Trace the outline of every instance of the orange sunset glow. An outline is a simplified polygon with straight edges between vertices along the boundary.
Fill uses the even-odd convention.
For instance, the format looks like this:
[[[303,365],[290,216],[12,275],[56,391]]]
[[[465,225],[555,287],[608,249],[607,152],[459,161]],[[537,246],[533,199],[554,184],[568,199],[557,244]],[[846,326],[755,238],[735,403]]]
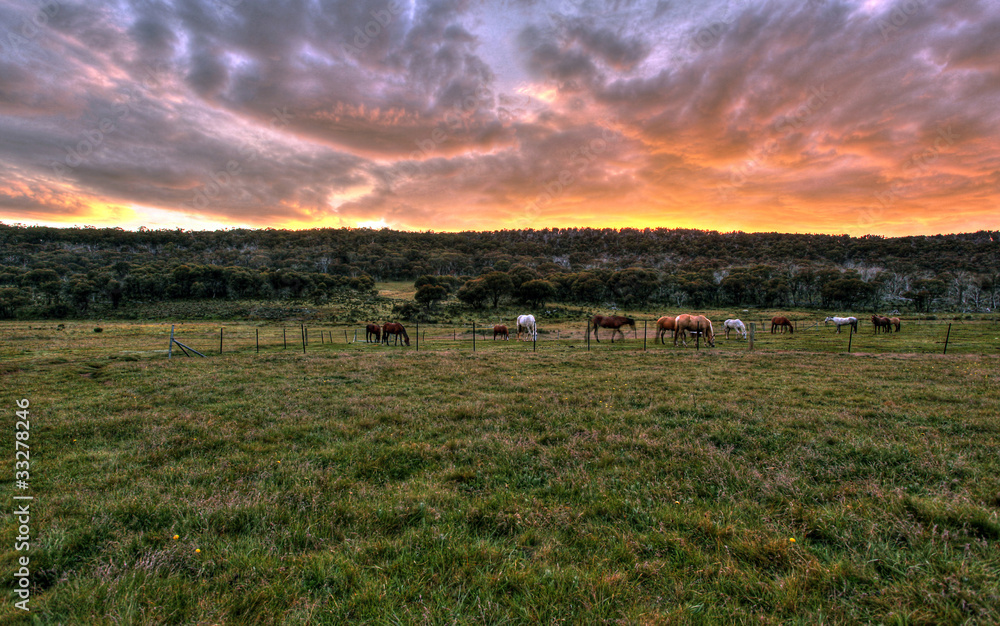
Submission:
[[[7,223],[197,229],[359,227],[446,231],[560,227],[676,227],[721,230],[903,235],[997,230],[1000,199],[1000,4],[986,0],[880,2],[856,0],[669,2],[665,0],[376,0],[352,2],[199,1],[158,3],[2,2],[0,38],[0,221]]]

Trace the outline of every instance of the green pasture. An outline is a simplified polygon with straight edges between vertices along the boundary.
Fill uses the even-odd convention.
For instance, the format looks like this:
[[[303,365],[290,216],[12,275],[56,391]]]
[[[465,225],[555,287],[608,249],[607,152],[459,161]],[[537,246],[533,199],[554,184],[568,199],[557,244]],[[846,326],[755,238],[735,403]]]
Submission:
[[[1000,378],[996,325],[954,322],[948,356],[938,354],[945,326],[930,322],[905,325],[900,335],[857,334],[852,355],[845,354],[847,335],[823,327],[805,330],[790,336],[759,335],[753,353],[743,341],[719,339],[717,349],[673,348],[635,341],[583,345],[580,323],[545,327],[535,352],[525,343],[459,340],[459,328],[429,327],[419,350],[344,342],[344,326],[310,327],[310,344],[303,355],[297,325],[287,325],[289,348],[280,348],[281,325],[223,324],[223,355],[218,354],[219,323],[175,324],[178,338],[210,358],[165,357],[170,324],[97,324],[9,323],[0,324],[0,367],[11,434],[18,398],[30,399],[31,490],[32,501],[30,615],[4,602],[0,623],[79,624],[603,623],[926,624],[1000,622]],[[14,584],[16,524],[8,515],[0,526],[0,568],[8,595]],[[10,470],[0,481],[9,495],[16,492]],[[268,339],[257,355],[254,332]]]

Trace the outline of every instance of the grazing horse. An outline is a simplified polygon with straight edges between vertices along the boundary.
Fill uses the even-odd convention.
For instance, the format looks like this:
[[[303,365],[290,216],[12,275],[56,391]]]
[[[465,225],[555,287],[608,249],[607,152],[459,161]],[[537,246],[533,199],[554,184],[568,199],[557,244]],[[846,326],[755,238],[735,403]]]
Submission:
[[[742,335],[743,340],[747,338],[747,332],[744,323],[738,319],[728,319],[724,321],[724,326],[726,339],[729,339],[729,334],[731,330],[736,331],[737,335]]]
[[[784,333],[786,326],[791,334],[794,332],[794,326],[790,320],[786,317],[778,316],[771,319],[772,324],[771,329],[772,334],[774,333],[776,328],[780,328],[779,333]]]
[[[714,333],[711,321],[706,317],[702,315],[696,315],[683,314],[678,316],[675,320],[674,346],[676,347],[678,338],[681,338],[686,347],[686,337],[688,332],[700,332],[710,346],[715,347],[714,340]]]
[[[533,315],[519,315],[516,322],[517,332],[517,340],[521,340],[522,330],[525,334],[525,340],[537,340],[537,334],[536,321]]]
[[[900,332],[901,322],[900,318],[896,317],[892,317],[890,318],[890,322],[895,328],[896,333]]]
[[[378,324],[370,323],[366,325],[366,343],[371,343],[373,338],[375,343],[381,343],[381,328]]]
[[[675,329],[675,318],[670,316],[663,316],[657,320],[656,324],[657,328],[654,343],[658,342],[665,344],[665,338],[668,331],[672,334]]]
[[[890,318],[872,314],[871,320],[876,334],[881,331],[884,332],[892,332],[891,327],[891,322]]]
[[[827,317],[824,321],[825,325],[832,321],[836,325],[837,333],[841,333],[841,326],[846,325],[850,325],[853,332],[857,332],[857,327],[858,321],[856,317]]]
[[[608,328],[612,329],[611,341],[614,343],[615,334],[619,332],[622,336],[622,340],[625,340],[625,335],[621,328],[623,326],[630,326],[635,334],[636,332],[635,322],[632,318],[620,316],[609,316],[595,315],[591,321],[595,339],[599,342],[598,329],[600,327]]]
[[[509,340],[509,333],[508,329],[506,325],[498,324],[493,327],[493,336],[494,342],[499,335],[503,340]]]
[[[398,323],[390,322],[383,325],[382,330],[382,340],[384,344],[388,345],[388,338],[390,334],[394,335],[394,345],[398,344],[401,335],[406,346],[410,345],[408,336],[403,326]]]

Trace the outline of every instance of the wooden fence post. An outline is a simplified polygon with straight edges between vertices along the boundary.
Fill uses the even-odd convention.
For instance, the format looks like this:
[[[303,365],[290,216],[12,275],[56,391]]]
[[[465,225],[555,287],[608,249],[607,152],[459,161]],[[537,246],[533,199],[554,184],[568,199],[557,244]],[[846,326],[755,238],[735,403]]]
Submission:
[[[472,330],[473,348],[473,352],[477,351],[476,350],[476,325],[474,320],[472,323]]]
[[[168,346],[168,359],[172,359],[172,348],[174,341],[174,325],[172,325],[171,328],[169,345]]]
[[[223,351],[223,328],[220,328],[220,347],[219,349],[221,355]]]
[[[259,329],[255,329],[256,345],[256,352],[259,353]]]
[[[950,336],[950,332],[952,324],[950,323],[949,322],[948,326],[943,354],[947,354],[948,343],[949,341]]]
[[[285,327],[283,327],[283,349],[287,349],[287,340],[286,331]]]
[[[853,328],[852,326],[849,332],[849,341],[847,351],[849,353],[851,353],[851,348],[853,335],[854,333]]]
[[[587,351],[590,351],[591,320],[588,320],[587,325],[587,333],[586,337]]]
[[[646,346],[647,338],[647,320],[643,320],[644,322],[644,336],[643,347],[643,351],[647,351],[647,344]]]
[[[419,329],[419,321],[415,321],[416,336],[415,339],[415,351],[419,351],[420,332]]]

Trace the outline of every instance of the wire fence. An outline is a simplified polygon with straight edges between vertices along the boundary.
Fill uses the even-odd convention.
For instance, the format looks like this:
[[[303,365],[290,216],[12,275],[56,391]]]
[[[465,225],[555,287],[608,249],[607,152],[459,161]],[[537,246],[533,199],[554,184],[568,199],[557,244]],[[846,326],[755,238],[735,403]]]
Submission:
[[[443,352],[600,353],[639,351],[669,353],[737,353],[766,352],[983,355],[1000,355],[1000,325],[997,320],[902,320],[899,332],[876,332],[869,320],[862,320],[855,334],[846,326],[839,330],[816,319],[798,319],[783,333],[771,328],[769,320],[748,321],[746,339],[732,331],[727,339],[722,323],[714,322],[714,346],[708,344],[707,336],[690,335],[675,342],[669,331],[659,340],[654,319],[635,319],[635,329],[623,327],[624,335],[600,327],[596,335],[587,321],[537,321],[537,334],[517,337],[516,326],[508,326],[509,340],[494,331],[493,322],[432,323],[404,323],[405,336],[389,335],[388,344],[368,338],[364,324],[258,324],[246,322],[105,323],[99,328],[92,322],[50,323],[0,322],[0,361],[27,358],[54,364],[92,359],[161,357],[178,358],[240,354],[306,353],[376,351],[390,353]]]
[[[673,350],[842,352],[883,353],[1000,354],[1000,324],[995,320],[901,320],[899,331],[879,332],[869,323],[860,322],[856,331],[849,326],[838,327],[815,320],[797,320],[788,328],[773,328],[768,319],[746,323],[747,336],[730,330],[728,338],[718,322],[712,325],[716,335],[710,340],[708,333],[693,333],[675,339],[672,332],[657,333],[655,319],[637,319],[634,328],[625,326],[620,333],[604,328],[593,329],[587,321],[538,324],[535,334],[522,333],[518,338],[515,328],[507,327],[508,337],[488,323],[414,323],[404,325],[405,335],[391,335],[377,339],[368,335],[363,324],[302,324],[295,326],[252,328],[236,325],[216,328],[218,345],[207,344],[205,335],[210,332],[202,328],[190,338],[196,347],[201,345],[214,353],[285,350],[309,351],[324,350],[469,351],[547,352],[556,351],[592,352]]]

